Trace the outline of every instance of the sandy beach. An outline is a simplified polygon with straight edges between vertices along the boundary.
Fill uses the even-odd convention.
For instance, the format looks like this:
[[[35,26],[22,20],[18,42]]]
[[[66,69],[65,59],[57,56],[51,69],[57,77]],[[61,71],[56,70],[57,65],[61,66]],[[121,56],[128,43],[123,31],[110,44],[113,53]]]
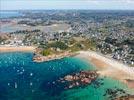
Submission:
[[[26,51],[33,52],[34,51],[36,47],[30,46],[12,46],[6,45],[8,46],[0,46],[0,52],[10,52],[21,51],[28,52]]]
[[[80,51],[78,56],[77,54],[77,57],[79,57],[83,59],[85,59],[89,61],[95,66],[97,67],[98,71],[98,72],[101,76],[105,76],[113,78],[121,81],[125,83],[130,88],[134,88],[134,68],[130,67],[119,62],[113,59],[111,59],[107,57],[106,57],[101,54],[91,51]]]

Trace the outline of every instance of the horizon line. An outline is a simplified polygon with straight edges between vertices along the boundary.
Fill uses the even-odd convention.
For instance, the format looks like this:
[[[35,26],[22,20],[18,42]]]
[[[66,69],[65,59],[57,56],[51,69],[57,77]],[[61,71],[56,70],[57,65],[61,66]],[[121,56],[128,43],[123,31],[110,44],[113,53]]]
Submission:
[[[9,9],[5,9],[1,10],[0,8],[0,11],[22,11],[29,10],[33,11],[38,10],[84,10],[97,11],[134,11],[134,9],[17,9],[19,10],[15,9],[11,9],[11,10]]]

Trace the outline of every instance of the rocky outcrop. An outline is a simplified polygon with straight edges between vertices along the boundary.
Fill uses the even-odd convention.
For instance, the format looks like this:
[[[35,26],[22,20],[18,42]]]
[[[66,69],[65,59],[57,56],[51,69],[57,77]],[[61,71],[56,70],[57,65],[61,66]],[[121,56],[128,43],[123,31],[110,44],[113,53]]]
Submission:
[[[73,75],[68,75],[63,78],[59,78],[61,79],[59,80],[58,81],[64,84],[68,83],[67,84],[65,88],[66,89],[75,87],[84,86],[90,84],[95,80],[97,80],[95,79],[99,76],[98,75],[96,71],[80,71],[80,72],[72,74]]]
[[[78,53],[72,53],[67,51],[62,53],[49,55],[48,56],[44,56],[37,54],[35,54],[34,58],[33,56],[33,61],[36,62],[41,62],[54,60],[64,58],[64,57],[68,57],[76,55]]]
[[[117,88],[113,88],[111,89],[109,88],[105,91],[107,92],[103,95],[105,96],[109,99],[107,100],[134,100],[133,96],[127,93],[125,90]]]

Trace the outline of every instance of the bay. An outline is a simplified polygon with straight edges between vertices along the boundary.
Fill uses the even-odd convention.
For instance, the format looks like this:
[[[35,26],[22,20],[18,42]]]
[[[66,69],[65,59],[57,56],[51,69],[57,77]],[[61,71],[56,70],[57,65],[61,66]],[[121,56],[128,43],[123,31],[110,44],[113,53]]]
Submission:
[[[117,87],[118,88],[123,89],[127,92],[130,93],[133,91],[128,89],[126,85],[116,80],[106,77],[100,77],[96,80],[104,82],[103,83],[103,84],[98,87],[94,87],[94,84],[87,85],[86,87],[82,87],[64,90],[60,84],[51,84],[54,82],[58,79],[65,76],[66,75],[81,71],[82,70],[96,70],[96,68],[88,62],[82,59],[74,57],[69,57],[57,60],[47,62],[37,63],[32,61],[33,53],[21,52],[12,52],[6,53],[8,52],[5,53],[0,53],[0,100],[107,100],[107,96],[104,96],[104,92],[105,93],[107,88],[113,88]]]

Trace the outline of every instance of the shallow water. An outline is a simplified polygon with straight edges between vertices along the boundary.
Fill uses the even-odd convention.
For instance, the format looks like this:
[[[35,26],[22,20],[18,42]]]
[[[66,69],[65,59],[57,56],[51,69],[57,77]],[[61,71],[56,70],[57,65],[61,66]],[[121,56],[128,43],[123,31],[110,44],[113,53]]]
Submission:
[[[127,89],[126,85],[123,84],[116,80],[113,80],[109,78],[98,78],[98,81],[100,81],[104,84],[98,87],[95,87],[93,83],[92,84],[85,87],[81,87],[72,89],[66,90],[59,84],[50,84],[61,77],[64,77],[65,75],[80,71],[81,70],[95,70],[94,66],[81,59],[73,57],[65,58],[63,59],[46,62],[40,63],[36,63],[32,61],[33,54],[31,53],[17,52],[13,52],[11,53],[0,53],[0,100],[107,100],[107,97],[102,95],[105,93],[105,92],[107,88],[114,88],[116,87],[121,88],[129,92],[133,92]]]

